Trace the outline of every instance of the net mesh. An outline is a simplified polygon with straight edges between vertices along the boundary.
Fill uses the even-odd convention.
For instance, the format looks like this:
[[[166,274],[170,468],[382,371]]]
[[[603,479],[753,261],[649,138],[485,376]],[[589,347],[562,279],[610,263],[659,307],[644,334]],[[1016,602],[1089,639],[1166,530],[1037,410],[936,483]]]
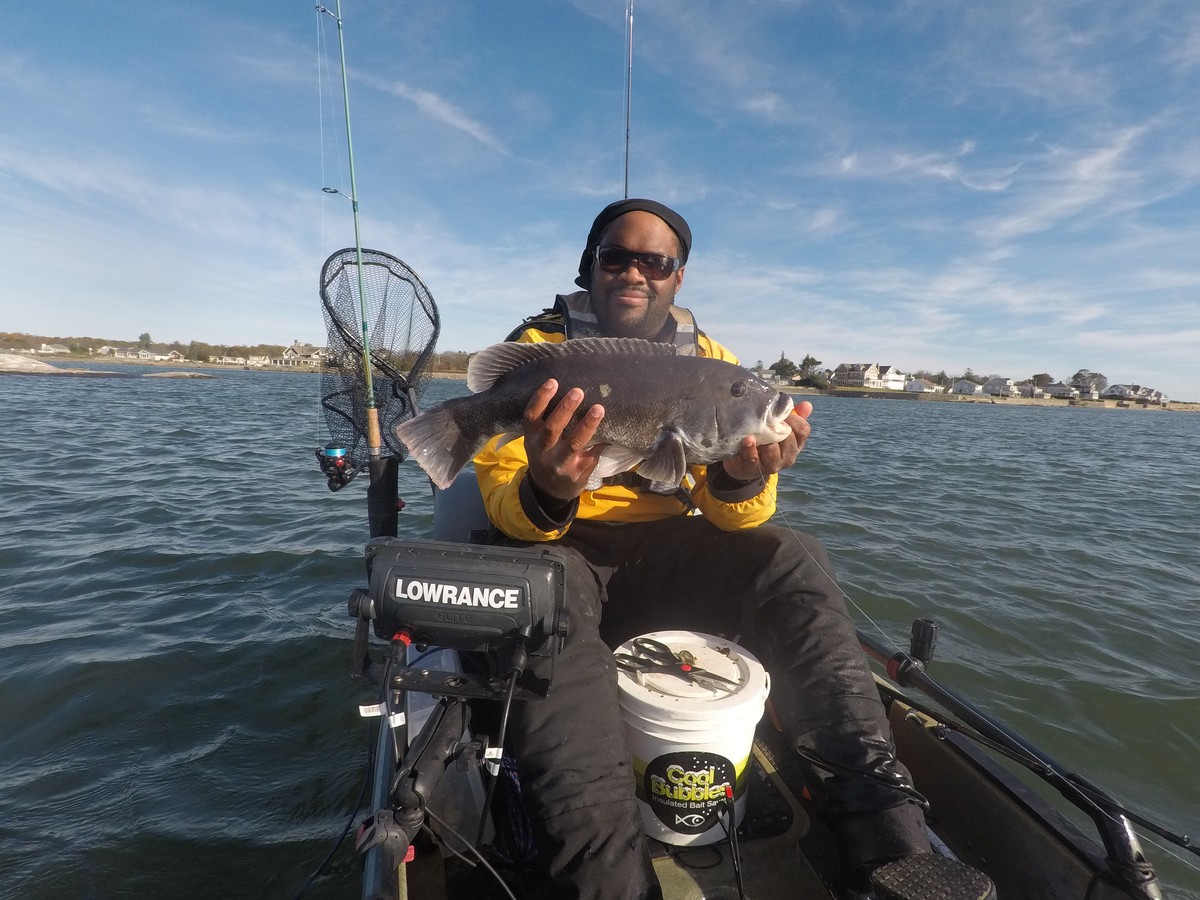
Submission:
[[[363,356],[363,320],[367,322],[372,385],[383,441],[382,454],[404,459],[405,447],[395,436],[395,427],[416,414],[421,389],[433,360],[441,322],[433,298],[420,278],[402,261],[381,251],[362,249],[363,302],[360,306],[357,249],[349,248],[333,253],[322,267],[320,289],[327,332],[328,357],[322,376],[321,403],[333,442],[346,448],[352,465],[364,465],[370,457],[367,440],[367,392]]]

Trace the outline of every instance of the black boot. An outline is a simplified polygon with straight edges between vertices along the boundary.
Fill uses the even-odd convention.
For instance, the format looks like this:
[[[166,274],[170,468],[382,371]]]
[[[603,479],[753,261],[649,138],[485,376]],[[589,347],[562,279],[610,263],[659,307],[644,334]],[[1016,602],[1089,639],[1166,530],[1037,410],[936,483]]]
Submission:
[[[931,851],[926,824],[921,809],[912,802],[900,806],[873,812],[850,813],[831,817],[829,826],[838,844],[850,897],[874,900],[996,900],[995,888],[986,875],[958,861]]]

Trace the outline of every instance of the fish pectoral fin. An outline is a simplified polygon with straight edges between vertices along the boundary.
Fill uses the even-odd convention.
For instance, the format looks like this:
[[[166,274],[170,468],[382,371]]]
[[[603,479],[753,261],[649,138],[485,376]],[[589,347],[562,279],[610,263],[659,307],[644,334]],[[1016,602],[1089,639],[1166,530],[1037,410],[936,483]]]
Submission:
[[[497,450],[513,440],[524,437],[523,432],[507,432],[498,435],[499,439],[493,449]]]
[[[601,452],[600,459],[589,480],[588,489],[595,490],[591,485],[591,479],[595,479],[597,487],[602,479],[630,470],[642,460],[643,456],[640,452],[624,446],[613,444],[607,444]]]
[[[651,449],[650,456],[637,466],[637,472],[653,483],[669,484],[672,490],[679,485],[687,471],[686,455],[682,440],[675,431],[665,431]]]

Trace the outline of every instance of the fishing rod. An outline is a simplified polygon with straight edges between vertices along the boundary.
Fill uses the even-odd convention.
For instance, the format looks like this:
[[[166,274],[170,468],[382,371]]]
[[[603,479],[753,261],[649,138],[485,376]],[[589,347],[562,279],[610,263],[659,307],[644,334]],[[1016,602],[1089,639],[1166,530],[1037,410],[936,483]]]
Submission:
[[[343,23],[340,0],[336,1],[336,13],[318,4],[317,12],[332,16],[336,20],[339,43],[340,65],[342,82],[344,115],[346,132],[349,180],[357,262],[362,345],[365,349],[370,347],[369,325],[367,318],[359,210],[353,150]],[[373,388],[373,380],[369,353],[363,353],[363,360],[367,410],[367,437],[369,452],[373,459],[380,456],[382,444],[378,413]],[[324,191],[328,193],[339,193],[337,189],[326,187]]]
[[[965,733],[983,741],[1030,770],[1056,789],[1066,800],[1089,816],[1098,830],[1113,874],[1124,883],[1147,892],[1147,896],[1156,896],[1157,878],[1152,867],[1145,858],[1130,825],[1131,820],[1184,849],[1200,854],[1200,850],[1186,835],[1177,835],[1137,814],[1131,813],[1105,792],[1076,773],[1071,772],[960,694],[945,686],[929,675],[926,666],[932,658],[938,627],[933,619],[918,619],[913,625],[910,652],[895,652],[876,639],[858,630],[860,646],[873,658],[885,666],[889,677],[902,687],[915,688],[951,712],[976,734]]]
[[[350,190],[349,198],[352,210],[359,321],[361,336],[361,357],[365,402],[365,424],[368,459],[366,467],[370,474],[370,486],[368,490],[368,516],[372,536],[397,535],[398,458],[382,455],[383,443],[372,368],[370,328],[367,315],[364,254],[361,237],[359,206],[353,148],[343,20],[341,12],[341,1],[337,0],[334,12],[319,4],[315,7],[317,12],[332,17],[337,24]],[[327,472],[331,489],[342,486],[355,476],[354,468],[347,471],[345,459],[335,452],[323,454],[318,449],[318,457]],[[323,187],[322,191],[332,194],[342,193],[337,188]]]
[[[624,189],[624,198],[629,199],[629,162],[631,123],[631,103],[633,48],[633,0],[627,0],[626,11],[626,59],[625,104]]]

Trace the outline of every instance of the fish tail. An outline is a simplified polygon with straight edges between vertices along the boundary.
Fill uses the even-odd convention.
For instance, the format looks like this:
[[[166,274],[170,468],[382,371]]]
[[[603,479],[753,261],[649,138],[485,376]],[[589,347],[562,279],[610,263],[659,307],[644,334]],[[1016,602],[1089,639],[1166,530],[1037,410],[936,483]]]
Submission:
[[[437,487],[445,490],[486,442],[487,435],[470,434],[460,426],[455,403],[449,401],[395,427],[396,434]]]

